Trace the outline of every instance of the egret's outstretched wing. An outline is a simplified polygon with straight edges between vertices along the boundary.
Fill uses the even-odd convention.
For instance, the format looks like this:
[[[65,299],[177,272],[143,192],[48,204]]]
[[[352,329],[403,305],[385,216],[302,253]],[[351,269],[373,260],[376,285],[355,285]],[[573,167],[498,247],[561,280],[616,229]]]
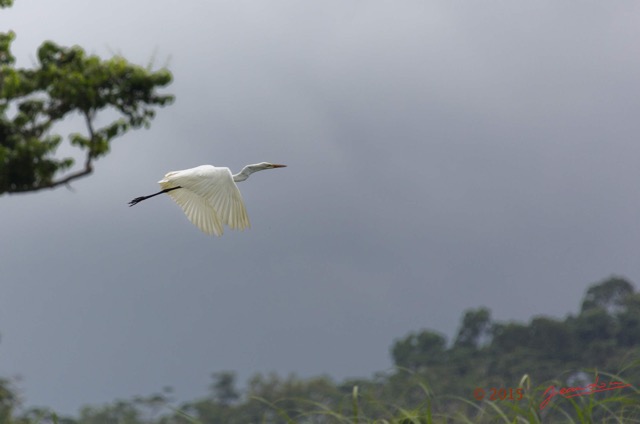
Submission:
[[[220,236],[223,234],[223,227],[218,217],[214,208],[204,199],[191,191],[187,189],[182,188],[167,193],[183,210],[188,219],[202,231],[206,234]]]
[[[222,223],[233,229],[242,230],[251,226],[239,191],[228,168],[220,168],[209,165],[204,165],[183,171],[177,171],[166,174],[164,179],[159,182],[163,189],[178,186],[183,187],[167,193],[180,205],[189,219],[193,223],[204,232],[208,234],[222,235],[223,231]]]

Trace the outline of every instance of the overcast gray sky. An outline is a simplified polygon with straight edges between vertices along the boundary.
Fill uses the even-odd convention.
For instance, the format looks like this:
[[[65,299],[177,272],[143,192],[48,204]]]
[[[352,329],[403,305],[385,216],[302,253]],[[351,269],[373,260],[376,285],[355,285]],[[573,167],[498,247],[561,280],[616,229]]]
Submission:
[[[78,0],[18,0],[12,9],[0,11],[0,30],[14,29],[18,36],[13,48],[21,66],[32,66],[38,45],[48,38],[66,46],[76,44],[105,58],[116,52],[139,64],[168,65],[176,81],[166,90],[177,96],[175,104],[160,111],[150,130],[133,132],[114,142],[111,154],[97,162],[94,175],[66,189],[0,198],[0,334],[0,376],[21,375],[26,402],[74,414],[80,405],[148,394],[170,384],[183,401],[205,394],[212,371],[235,370],[243,383],[254,372],[296,373],[301,376],[365,377],[391,367],[389,348],[395,339],[425,327],[453,336],[465,309],[487,305],[498,320],[526,320],[541,314],[560,318],[577,311],[586,286],[614,274],[640,281],[640,190],[640,83],[640,2],[630,1],[337,1],[113,0],[109,2]],[[238,169],[261,160],[287,164],[288,168],[259,173],[240,185],[253,228],[209,238],[189,222],[167,195],[127,208],[129,199],[158,191],[157,182],[166,172],[208,163]],[[59,130],[76,131],[83,128],[69,120]]]

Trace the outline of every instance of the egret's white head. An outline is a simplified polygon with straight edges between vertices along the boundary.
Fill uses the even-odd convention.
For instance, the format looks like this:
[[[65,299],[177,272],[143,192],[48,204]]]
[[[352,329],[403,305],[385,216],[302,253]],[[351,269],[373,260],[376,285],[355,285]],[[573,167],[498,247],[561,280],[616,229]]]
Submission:
[[[240,173],[233,175],[233,181],[238,182],[245,181],[252,173],[263,170],[279,168],[286,167],[286,165],[278,164],[274,164],[266,162],[261,162],[261,163],[249,165],[245,166]]]

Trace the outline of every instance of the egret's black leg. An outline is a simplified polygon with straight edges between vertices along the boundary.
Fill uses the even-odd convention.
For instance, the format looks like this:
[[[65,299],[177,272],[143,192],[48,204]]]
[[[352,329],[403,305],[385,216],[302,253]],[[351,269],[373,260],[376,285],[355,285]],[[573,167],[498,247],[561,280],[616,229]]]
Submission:
[[[177,189],[181,188],[181,186],[165,189],[161,191],[151,195],[138,197],[129,202],[129,207],[133,206],[142,201],[155,196],[171,191]]]

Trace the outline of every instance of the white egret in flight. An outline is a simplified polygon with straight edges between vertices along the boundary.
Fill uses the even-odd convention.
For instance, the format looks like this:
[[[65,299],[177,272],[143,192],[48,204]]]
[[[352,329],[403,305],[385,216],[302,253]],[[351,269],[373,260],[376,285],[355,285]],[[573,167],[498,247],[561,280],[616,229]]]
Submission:
[[[163,190],[151,195],[138,197],[129,202],[129,206],[133,206],[142,201],[166,192],[183,210],[189,220],[206,234],[219,236],[223,235],[223,224],[232,229],[243,230],[251,226],[245,209],[240,191],[235,183],[246,180],[252,173],[263,170],[285,167],[286,165],[273,164],[265,162],[256,164],[246,165],[239,174],[232,175],[230,169],[225,167],[215,167],[211,165],[204,165],[189,169],[171,172],[167,173],[159,183]]]

